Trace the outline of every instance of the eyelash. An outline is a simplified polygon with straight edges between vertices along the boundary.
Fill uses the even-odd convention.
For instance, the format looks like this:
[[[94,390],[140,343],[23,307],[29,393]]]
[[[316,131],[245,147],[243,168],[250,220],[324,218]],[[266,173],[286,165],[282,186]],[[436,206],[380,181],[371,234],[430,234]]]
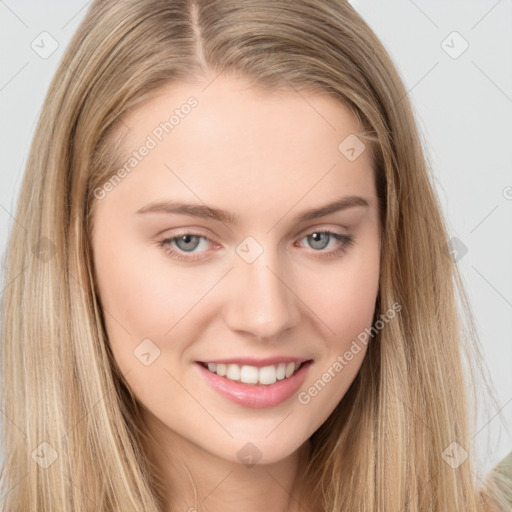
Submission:
[[[354,239],[352,235],[344,235],[328,230],[315,230],[304,235],[301,240],[313,234],[323,234],[330,235],[335,239],[340,242],[340,246],[334,250],[328,251],[321,250],[316,252],[325,253],[318,257],[334,258],[339,257],[350,247],[354,245]],[[201,257],[195,257],[183,256],[183,254],[170,247],[170,244],[175,240],[187,235],[195,236],[202,239],[212,242],[209,238],[198,233],[188,231],[170,238],[167,238],[157,242],[157,245],[168,255],[175,258],[180,261],[191,262],[196,261]]]

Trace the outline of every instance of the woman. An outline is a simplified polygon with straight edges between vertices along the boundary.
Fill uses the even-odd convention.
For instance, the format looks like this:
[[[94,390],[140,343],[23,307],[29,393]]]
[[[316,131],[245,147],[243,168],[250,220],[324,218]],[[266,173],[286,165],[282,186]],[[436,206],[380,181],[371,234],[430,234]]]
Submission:
[[[462,329],[456,304],[456,290],[469,312],[426,165],[405,90],[390,59],[375,35],[348,3],[333,0],[282,2],[263,0],[201,2],[141,0],[94,1],[69,46],[48,93],[29,158],[7,255],[7,288],[3,298],[2,385],[5,460],[2,473],[5,510],[175,510],[386,511],[506,510],[507,483],[478,488],[475,482],[470,400],[461,353],[472,342],[469,362],[477,369],[478,347],[471,328]]]

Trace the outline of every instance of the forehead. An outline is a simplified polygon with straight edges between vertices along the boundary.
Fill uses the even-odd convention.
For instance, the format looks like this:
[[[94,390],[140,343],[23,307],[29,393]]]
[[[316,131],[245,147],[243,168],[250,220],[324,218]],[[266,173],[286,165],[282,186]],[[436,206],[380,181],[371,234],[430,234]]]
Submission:
[[[162,88],[149,100],[139,105],[125,116],[120,131],[122,139],[121,166],[131,159],[133,164],[123,190],[128,194],[131,188],[134,199],[155,199],[155,195],[175,197],[178,189],[179,197],[221,204],[232,202],[234,211],[243,199],[246,207],[280,201],[292,205],[308,195],[317,203],[328,194],[331,199],[344,194],[375,195],[371,159],[362,139],[356,138],[360,128],[354,115],[346,105],[320,92],[289,90],[268,91],[253,88],[245,80],[219,76],[208,81],[193,83],[177,82]],[[142,158],[134,156],[144,146],[150,147]],[[352,145],[356,150],[356,159],[349,151]]]
[[[266,148],[282,144],[283,154],[287,149],[296,154],[315,146],[321,151],[338,151],[337,142],[350,133],[357,134],[361,128],[355,117],[347,105],[319,91],[290,88],[271,89],[255,88],[247,80],[219,75],[200,82],[173,82],[159,89],[151,98],[130,111],[124,118],[121,128],[125,149],[132,150],[149,135],[156,139],[157,143],[178,143],[208,151],[212,146],[203,143],[214,139],[225,144],[233,143],[228,154],[240,153],[264,143]],[[252,151],[249,156],[252,160],[259,155]]]

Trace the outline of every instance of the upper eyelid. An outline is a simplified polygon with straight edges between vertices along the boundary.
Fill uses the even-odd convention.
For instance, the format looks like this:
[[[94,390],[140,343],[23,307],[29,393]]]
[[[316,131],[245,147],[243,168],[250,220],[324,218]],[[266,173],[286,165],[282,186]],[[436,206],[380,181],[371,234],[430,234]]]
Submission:
[[[219,244],[213,239],[209,236],[200,233],[192,228],[187,229],[189,230],[184,230],[177,234],[173,234],[172,236],[167,236],[161,239],[165,242],[169,242],[174,241],[179,238],[186,235],[192,235],[206,240],[215,245]],[[342,236],[352,236],[348,233],[338,233],[335,229],[328,227],[322,227],[318,228],[313,228],[307,229],[292,237],[300,240],[309,235],[313,233],[322,232],[328,232],[335,235]]]
[[[215,242],[214,237],[200,233],[200,229],[192,228],[175,228],[179,230],[178,233],[163,237],[165,239],[172,239],[189,234],[207,239],[212,242]],[[348,235],[348,233],[341,233],[336,230],[338,229],[328,226],[322,226],[320,227],[313,227],[304,229],[299,232],[292,237],[294,238],[299,237],[303,237],[312,233],[328,231],[340,235]],[[338,228],[349,229],[345,226],[338,226]]]

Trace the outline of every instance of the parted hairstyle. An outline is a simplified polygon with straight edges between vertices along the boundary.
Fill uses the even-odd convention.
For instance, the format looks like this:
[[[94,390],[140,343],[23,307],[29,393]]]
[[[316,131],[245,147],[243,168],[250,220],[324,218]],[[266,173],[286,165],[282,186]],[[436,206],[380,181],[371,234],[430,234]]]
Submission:
[[[2,300],[1,377],[3,466],[1,474],[2,508],[9,511],[163,511],[162,485],[147,458],[147,432],[141,421],[140,407],[112,356],[96,285],[91,248],[91,231],[94,219],[95,191],[118,171],[119,157],[113,134],[125,114],[173,82],[194,82],[209,74],[242,77],[260,91],[321,92],[348,106],[362,127],[359,136],[370,149],[380,208],[381,250],[379,288],[374,319],[398,302],[401,312],[372,338],[358,375],[335,410],[313,435],[305,475],[310,491],[328,512],[473,512],[505,510],[511,481],[490,473],[486,486],[476,478],[477,462],[473,440],[478,382],[489,389],[468,299],[455,261],[450,255],[447,230],[406,89],[388,53],[369,26],[347,1],[335,0],[97,0],[92,3],[65,52],[45,98],[27,162],[4,262],[6,284]],[[446,462],[443,453],[455,441],[469,456],[456,469]],[[35,460],[44,453],[45,465]]]

